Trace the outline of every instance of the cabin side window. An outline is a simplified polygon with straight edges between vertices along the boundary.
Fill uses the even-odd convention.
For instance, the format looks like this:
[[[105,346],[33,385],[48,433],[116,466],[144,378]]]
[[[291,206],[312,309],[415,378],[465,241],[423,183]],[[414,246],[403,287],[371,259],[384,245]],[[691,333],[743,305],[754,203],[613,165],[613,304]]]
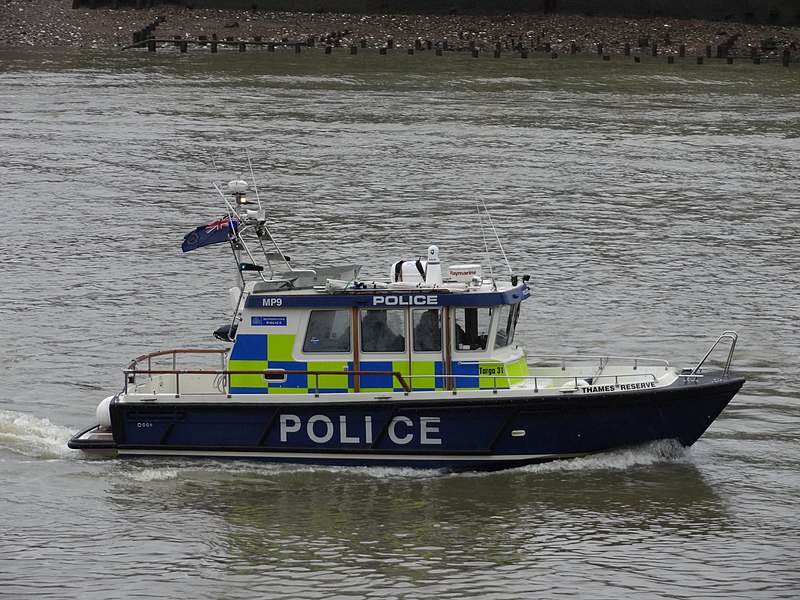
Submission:
[[[349,309],[340,309],[338,310],[312,310],[309,317],[309,321],[303,345],[303,352],[313,353],[318,352],[351,352],[351,313]]]
[[[494,346],[496,348],[500,348],[508,346],[513,342],[516,325],[519,313],[520,303],[513,305],[504,305],[499,308],[498,313],[498,323]]]
[[[419,352],[426,352],[430,351],[441,352],[442,348],[441,310],[437,309],[415,309],[412,311],[413,319],[413,350]]]
[[[406,348],[406,311],[401,309],[362,309],[360,313],[360,326],[361,352],[404,352]]]
[[[454,312],[456,349],[460,351],[468,351],[485,350],[487,346],[487,339],[492,317],[492,308],[488,307],[470,307],[466,308],[457,308]]]

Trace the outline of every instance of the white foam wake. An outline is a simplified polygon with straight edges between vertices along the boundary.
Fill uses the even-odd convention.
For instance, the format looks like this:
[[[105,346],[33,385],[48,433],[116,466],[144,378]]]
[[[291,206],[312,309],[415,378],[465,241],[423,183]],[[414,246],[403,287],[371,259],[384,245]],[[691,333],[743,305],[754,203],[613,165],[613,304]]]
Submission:
[[[5,410],[0,410],[0,448],[22,455],[43,458],[63,458],[73,456],[77,453],[67,447],[67,442],[74,432],[64,427],[55,425],[48,420],[27,413]]]
[[[676,441],[668,440],[661,440],[637,446],[617,449],[568,460],[562,460],[521,467],[521,469],[533,472],[582,471],[601,470],[623,470],[638,466],[644,466],[672,462],[688,462],[687,450]]]

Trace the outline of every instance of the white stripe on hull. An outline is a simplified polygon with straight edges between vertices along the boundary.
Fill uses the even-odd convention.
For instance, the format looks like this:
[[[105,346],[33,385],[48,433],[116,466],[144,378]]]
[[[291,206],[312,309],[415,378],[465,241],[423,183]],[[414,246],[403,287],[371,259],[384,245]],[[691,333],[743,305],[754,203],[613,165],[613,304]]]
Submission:
[[[583,453],[573,454],[502,455],[467,456],[463,455],[426,455],[378,454],[374,453],[366,454],[342,454],[311,452],[266,452],[224,451],[220,452],[197,450],[176,450],[140,449],[135,450],[118,450],[119,456],[160,456],[226,458],[248,458],[266,460],[274,459],[287,460],[309,460],[375,462],[379,461],[410,462],[420,463],[429,462],[496,462],[501,461],[524,462],[542,462],[559,459],[572,458],[584,455]]]

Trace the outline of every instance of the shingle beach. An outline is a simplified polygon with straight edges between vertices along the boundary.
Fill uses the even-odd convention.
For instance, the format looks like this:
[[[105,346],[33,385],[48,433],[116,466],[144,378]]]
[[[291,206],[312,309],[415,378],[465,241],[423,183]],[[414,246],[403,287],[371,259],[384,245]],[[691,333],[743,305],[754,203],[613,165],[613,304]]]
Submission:
[[[195,10],[172,6],[158,6],[144,9],[72,8],[72,0],[5,0],[0,7],[0,46],[69,47],[108,49],[121,48],[132,44],[134,33],[151,24],[159,23],[151,35],[161,39],[196,39],[202,36],[247,41],[257,38],[266,43],[306,43],[312,38],[317,45],[359,46],[379,49],[390,43],[396,48],[444,47],[449,50],[477,48],[483,50],[536,50],[560,53],[623,53],[627,47],[635,52],[651,52],[654,44],[660,54],[702,55],[723,45],[728,47],[729,56],[750,56],[757,52],[766,58],[780,56],[788,49],[794,61],[800,44],[800,28],[749,24],[726,21],[681,20],[661,18],[643,19],[555,14],[516,14],[485,16],[462,15],[370,15],[323,13],[258,12],[227,10]]]

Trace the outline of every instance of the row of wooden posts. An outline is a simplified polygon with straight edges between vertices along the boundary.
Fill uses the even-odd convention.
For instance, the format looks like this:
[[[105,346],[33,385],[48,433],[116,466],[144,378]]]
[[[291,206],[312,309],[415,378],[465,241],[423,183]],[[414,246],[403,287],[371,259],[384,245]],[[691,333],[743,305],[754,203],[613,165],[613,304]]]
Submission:
[[[266,47],[268,52],[274,52],[277,46],[292,47],[296,53],[300,53],[303,46],[308,47],[315,47],[316,41],[314,37],[308,38],[306,42],[264,42],[261,36],[254,37],[252,41],[243,41],[230,37],[220,40],[216,33],[210,36],[201,35],[194,39],[185,39],[180,36],[158,39],[151,34],[158,22],[133,34],[133,44],[122,49],[147,47],[150,52],[155,52],[158,44],[173,45],[186,53],[189,45],[209,46],[212,53],[216,53],[220,45],[238,47],[239,52],[245,52],[248,46]],[[430,41],[416,40],[414,48],[408,48],[407,52],[411,55],[420,50],[435,50],[437,56],[441,56],[445,51],[460,50],[464,48],[450,48],[447,41],[435,45]],[[703,64],[705,58],[726,59],[728,64],[733,64],[733,57],[729,55],[729,48],[724,45],[717,46],[715,55],[712,45],[706,45],[705,56],[697,56],[697,64]],[[367,41],[361,38],[359,44],[349,45],[350,54],[356,55],[359,48],[367,49]],[[379,48],[379,54],[384,55],[395,48],[394,40],[389,38],[385,46]],[[750,58],[754,64],[760,64],[761,56],[757,48],[752,47]],[[597,44],[597,54],[602,56],[603,60],[610,61],[612,56],[604,52],[604,44]],[[333,44],[325,43],[325,54],[331,54],[334,47],[341,47],[340,39],[336,39]],[[781,55],[783,65],[788,66],[791,60],[791,52],[786,48]],[[472,40],[467,48],[476,59],[481,51]],[[558,53],[551,50],[550,43],[539,49],[554,58],[558,58]],[[520,45],[514,49],[523,58],[528,58],[529,51]],[[651,44],[650,53],[654,58],[660,54],[657,44]],[[495,58],[499,58],[503,51],[499,42],[495,45],[494,54]],[[678,58],[686,57],[686,45],[679,45]],[[626,43],[623,50],[625,56],[631,56],[631,43]],[[573,42],[569,54],[578,54],[578,46]],[[666,56],[669,64],[675,63],[675,57],[673,53]],[[636,55],[633,61],[640,62],[641,57]]]

